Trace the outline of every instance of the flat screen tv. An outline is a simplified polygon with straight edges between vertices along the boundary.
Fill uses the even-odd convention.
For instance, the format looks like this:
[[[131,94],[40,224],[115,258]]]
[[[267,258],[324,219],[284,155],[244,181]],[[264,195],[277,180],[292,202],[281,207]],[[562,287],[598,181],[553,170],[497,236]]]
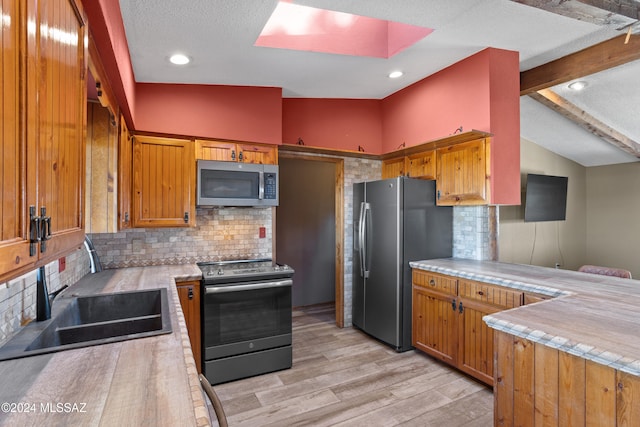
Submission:
[[[568,177],[553,176],[547,175],[528,174],[527,177],[525,197],[525,209],[524,222],[530,222],[566,220],[566,215],[567,189],[568,185]]]

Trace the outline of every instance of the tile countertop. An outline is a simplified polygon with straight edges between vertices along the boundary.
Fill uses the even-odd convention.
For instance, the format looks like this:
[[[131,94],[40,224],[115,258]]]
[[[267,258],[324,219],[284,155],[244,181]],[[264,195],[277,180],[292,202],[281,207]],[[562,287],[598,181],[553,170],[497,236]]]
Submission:
[[[451,258],[410,262],[411,267],[419,269],[503,286],[551,296],[552,299],[488,315],[482,318],[491,328],[555,348],[573,355],[602,364],[640,377],[640,340],[637,335],[640,330],[640,281],[551,268],[486,261],[479,261]]]
[[[206,426],[211,424],[192,354],[185,322],[175,286],[176,281],[200,280],[201,273],[196,265],[141,267],[106,271],[85,277],[64,292],[91,291],[101,293],[160,288],[167,288],[171,315],[172,333],[0,362],[0,425],[40,426],[45,425],[138,425],[171,426],[181,425]],[[55,316],[56,305],[54,301],[52,310]]]

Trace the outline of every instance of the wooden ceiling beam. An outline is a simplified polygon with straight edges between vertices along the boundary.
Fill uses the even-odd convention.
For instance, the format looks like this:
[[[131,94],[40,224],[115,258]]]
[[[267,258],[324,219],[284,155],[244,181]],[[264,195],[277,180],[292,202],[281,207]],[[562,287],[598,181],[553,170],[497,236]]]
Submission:
[[[520,94],[524,95],[578,78],[582,77],[640,59],[640,35],[632,35],[625,45],[625,40],[627,36],[623,34],[619,36],[529,70],[520,73]]]
[[[549,89],[544,89],[537,92],[527,94],[532,98],[577,124],[581,127],[593,134],[600,137],[609,143],[634,156],[640,158],[640,143],[635,141],[612,128]]]

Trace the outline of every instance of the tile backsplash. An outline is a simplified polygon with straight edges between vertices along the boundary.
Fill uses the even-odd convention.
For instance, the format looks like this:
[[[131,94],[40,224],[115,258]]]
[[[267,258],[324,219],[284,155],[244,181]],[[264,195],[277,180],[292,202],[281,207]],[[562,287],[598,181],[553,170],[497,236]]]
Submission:
[[[272,258],[273,229],[272,224],[273,212],[272,208],[212,208],[197,210],[196,227],[182,228],[131,229],[114,233],[94,234],[90,235],[104,269],[141,266],[194,263],[199,262],[238,259]],[[259,238],[260,227],[265,229],[265,238]]]

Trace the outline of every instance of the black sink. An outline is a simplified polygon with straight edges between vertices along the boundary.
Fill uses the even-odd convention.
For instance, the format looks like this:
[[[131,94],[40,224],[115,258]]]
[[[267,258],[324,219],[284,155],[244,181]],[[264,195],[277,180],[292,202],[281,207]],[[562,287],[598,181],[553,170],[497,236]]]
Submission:
[[[66,307],[49,321],[36,323],[27,327],[0,349],[0,360],[3,360],[40,354],[145,337],[168,333],[172,332],[166,288],[150,290],[125,292],[75,297],[68,301]],[[40,331],[34,338],[34,330]]]

